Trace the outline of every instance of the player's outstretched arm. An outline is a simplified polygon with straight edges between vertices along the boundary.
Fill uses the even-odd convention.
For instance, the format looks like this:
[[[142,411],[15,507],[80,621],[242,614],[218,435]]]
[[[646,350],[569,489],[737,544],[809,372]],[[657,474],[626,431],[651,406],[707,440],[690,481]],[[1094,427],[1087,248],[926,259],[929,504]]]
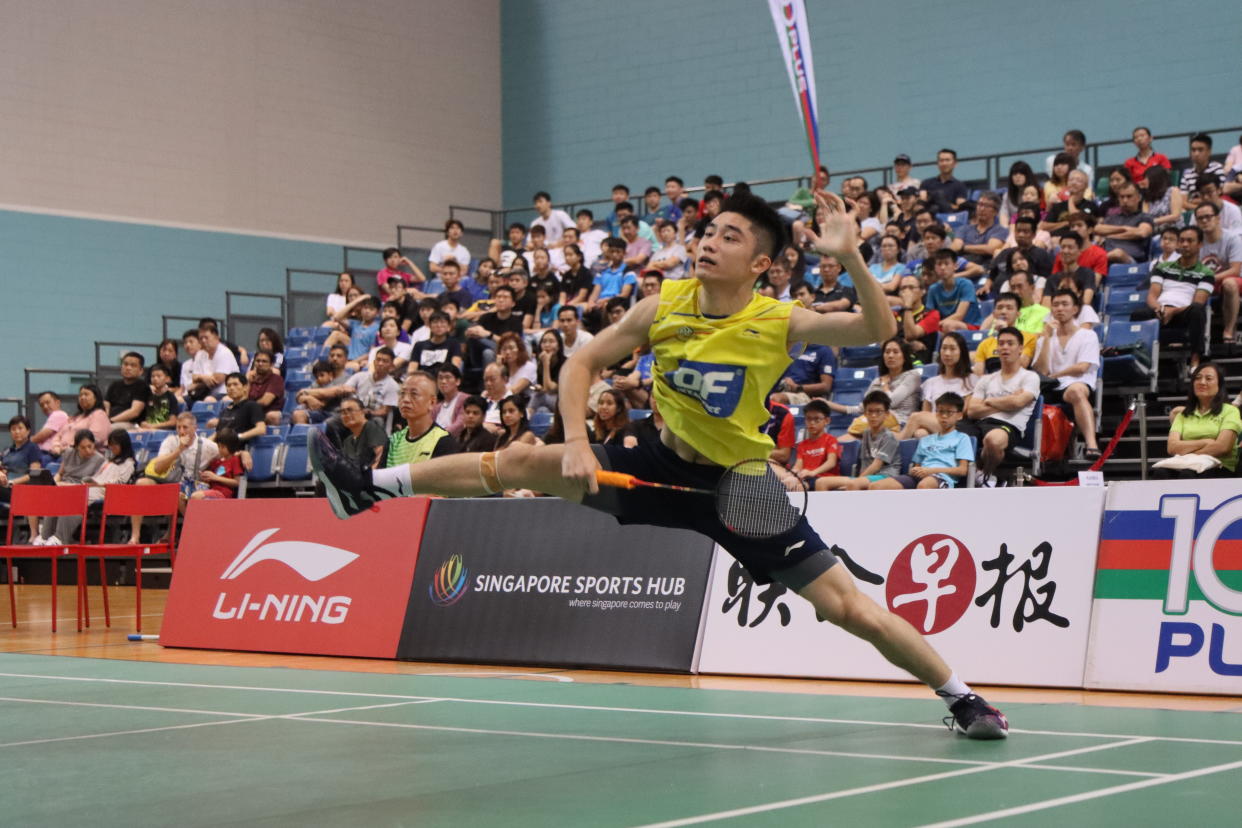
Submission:
[[[595,475],[599,465],[590,446],[586,428],[588,391],[602,369],[619,361],[648,342],[648,332],[659,304],[659,295],[644,298],[628,311],[620,321],[604,329],[570,357],[561,370],[558,404],[565,427],[565,445],[562,457],[562,475],[568,481],[577,481],[583,489],[593,493],[599,490]]]
[[[805,231],[817,253],[835,257],[851,276],[862,312],[821,314],[796,307],[791,314],[789,340],[828,345],[859,345],[885,341],[895,335],[897,328],[884,291],[869,270],[858,251],[859,244],[856,223],[840,196],[820,189],[815,193],[819,232]]]

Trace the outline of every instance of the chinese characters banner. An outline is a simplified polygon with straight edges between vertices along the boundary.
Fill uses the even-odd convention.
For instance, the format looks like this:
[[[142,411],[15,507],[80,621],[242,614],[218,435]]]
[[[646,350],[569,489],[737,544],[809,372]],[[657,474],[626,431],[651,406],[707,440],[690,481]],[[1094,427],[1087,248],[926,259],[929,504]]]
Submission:
[[[807,518],[850,571],[862,592],[906,619],[926,637],[966,682],[1082,687],[1104,489],[1068,488],[1044,489],[812,493]],[[871,645],[817,618],[812,606],[777,583],[760,587],[719,547],[705,612],[707,619],[698,670],[708,672],[877,680],[910,679],[908,675],[887,663]]]

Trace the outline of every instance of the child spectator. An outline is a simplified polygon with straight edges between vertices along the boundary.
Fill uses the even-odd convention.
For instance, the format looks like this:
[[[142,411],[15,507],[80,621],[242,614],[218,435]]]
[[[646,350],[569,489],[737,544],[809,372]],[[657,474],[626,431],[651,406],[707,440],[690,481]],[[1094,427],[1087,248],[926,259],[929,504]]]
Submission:
[[[340,383],[336,382],[332,365],[325,361],[319,360],[312,365],[313,386],[299,390],[295,399],[299,407],[292,412],[291,419],[294,424],[321,423],[337,408],[340,398],[348,391],[343,388],[344,376]]]
[[[385,267],[376,274],[376,282],[381,300],[386,299],[387,283],[389,278],[395,276],[403,280],[407,286],[414,285],[419,286],[427,282],[427,277],[409,258],[402,255],[398,248],[388,248],[383,251]],[[403,265],[408,267],[410,272],[406,272],[399,269]],[[340,322],[339,312],[335,319]]]
[[[240,482],[245,473],[240,455],[242,443],[240,435],[227,426],[217,432],[215,439],[219,452],[215,462],[199,473],[200,487],[190,494],[189,499],[235,499]]]
[[[915,451],[907,474],[902,474],[872,483],[869,488],[874,490],[893,489],[920,489],[953,488],[964,478],[975,455],[967,434],[954,430],[964,411],[964,399],[956,393],[947,392],[936,398],[935,413],[938,427],[937,431],[921,438]]]
[[[484,417],[489,404],[482,396],[472,395],[466,398],[462,408],[463,415],[461,431],[458,437],[463,452],[480,452],[491,451],[495,449],[498,436],[484,426]]]
[[[154,363],[148,373],[150,380],[150,398],[146,406],[142,420],[137,427],[142,430],[172,430],[175,426],[175,418],[180,406],[170,386],[170,371],[163,363]]]
[[[888,395],[882,391],[872,390],[865,395],[862,406],[867,427],[862,436],[860,450],[860,474],[856,477],[839,476],[833,477],[822,477],[816,481],[816,491],[849,490],[866,490],[873,483],[895,475],[899,472],[900,447],[896,435],[885,425],[890,416],[890,404]]]
[[[807,437],[796,445],[796,458],[792,471],[809,489],[817,490],[819,478],[829,475],[839,476],[838,462],[841,452],[837,440],[825,430],[831,413],[824,400],[810,400],[803,410]]]
[[[589,313],[597,328],[602,327],[602,313],[609,299],[618,296],[628,300],[636,288],[637,278],[624,264],[626,253],[626,242],[619,238],[611,237],[604,241],[602,257],[606,263],[606,267],[595,276],[593,288],[588,301]]]
[[[264,411],[266,424],[271,425],[280,425],[286,398],[284,378],[274,370],[273,354],[265,350],[260,350],[253,356],[248,374],[250,399],[256,402]]]
[[[939,312],[941,318],[940,329],[943,333],[966,329],[977,329],[981,319],[975,285],[965,278],[959,280],[955,269],[958,256],[952,251],[942,248],[932,257],[934,274],[938,280],[929,287],[926,297],[928,307]]]
[[[132,351],[125,354],[121,361],[121,379],[113,382],[109,385],[105,398],[105,407],[111,422],[115,426],[136,428],[143,418],[143,414],[151,395],[150,388],[143,378],[144,357],[140,354]]]
[[[923,400],[922,410],[911,415],[899,436],[899,440],[922,437],[937,432],[938,422],[932,400],[937,400],[946,393],[953,393],[966,400],[970,397],[977,380],[972,368],[967,345],[963,336],[957,332],[943,335],[936,357],[937,374],[924,380],[921,388]]]

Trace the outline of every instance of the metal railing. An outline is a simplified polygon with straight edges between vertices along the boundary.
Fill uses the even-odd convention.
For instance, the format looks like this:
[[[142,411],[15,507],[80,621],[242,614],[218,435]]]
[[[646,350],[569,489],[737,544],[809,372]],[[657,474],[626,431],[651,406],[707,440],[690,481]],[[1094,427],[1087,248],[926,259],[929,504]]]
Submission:
[[[162,337],[166,339],[170,338],[180,342],[184,330],[197,330],[199,321],[203,316],[175,315],[162,315]],[[228,331],[227,320],[216,319],[217,325],[222,339],[228,339]],[[185,355],[179,350],[179,358],[184,359]]]
[[[283,338],[287,330],[287,296],[280,294],[275,294],[227,291],[225,295],[226,301],[226,316],[229,328],[239,342],[235,343],[244,348],[247,343],[257,343],[260,330],[265,327],[272,328]],[[248,309],[271,302],[277,303],[279,310],[275,313],[264,313]],[[243,312],[238,306],[246,307],[248,312]]]
[[[38,396],[45,392],[51,392],[61,399],[63,408],[67,411],[76,410],[77,387],[89,383],[93,383],[97,380],[90,369],[33,368],[27,367],[24,371],[23,397],[25,401],[25,410],[31,412],[32,423],[36,432],[42,427],[43,419],[37,403]],[[66,381],[61,384],[50,382],[42,382],[37,385],[31,379],[37,377],[59,377]],[[65,405],[66,397],[71,400],[72,406]]]
[[[120,362],[124,353],[132,351],[142,354],[145,365],[150,365],[158,360],[158,343],[146,343],[115,341],[94,341],[95,379],[102,387],[120,378]],[[115,353],[109,353],[110,349],[115,349]]]
[[[339,272],[296,268],[286,268],[285,274],[287,316],[289,328],[300,327],[317,327],[325,321],[326,296],[336,290]],[[308,277],[316,280],[316,289],[312,290],[305,287]],[[295,286],[295,281],[302,283]]]

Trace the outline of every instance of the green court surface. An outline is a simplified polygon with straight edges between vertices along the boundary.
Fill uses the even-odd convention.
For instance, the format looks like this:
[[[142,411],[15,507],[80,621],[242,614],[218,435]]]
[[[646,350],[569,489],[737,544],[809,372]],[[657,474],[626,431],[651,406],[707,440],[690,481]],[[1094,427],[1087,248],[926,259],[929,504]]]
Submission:
[[[0,654],[0,772],[6,783],[0,819],[6,825],[215,825],[620,826],[696,824],[890,826],[993,824],[1012,826],[1238,826],[1242,784],[1242,718],[1236,714],[1025,704],[1004,706],[1015,730],[1006,742],[975,742],[951,735],[940,723],[945,708],[937,701],[641,687],[629,685],[182,665]]]

